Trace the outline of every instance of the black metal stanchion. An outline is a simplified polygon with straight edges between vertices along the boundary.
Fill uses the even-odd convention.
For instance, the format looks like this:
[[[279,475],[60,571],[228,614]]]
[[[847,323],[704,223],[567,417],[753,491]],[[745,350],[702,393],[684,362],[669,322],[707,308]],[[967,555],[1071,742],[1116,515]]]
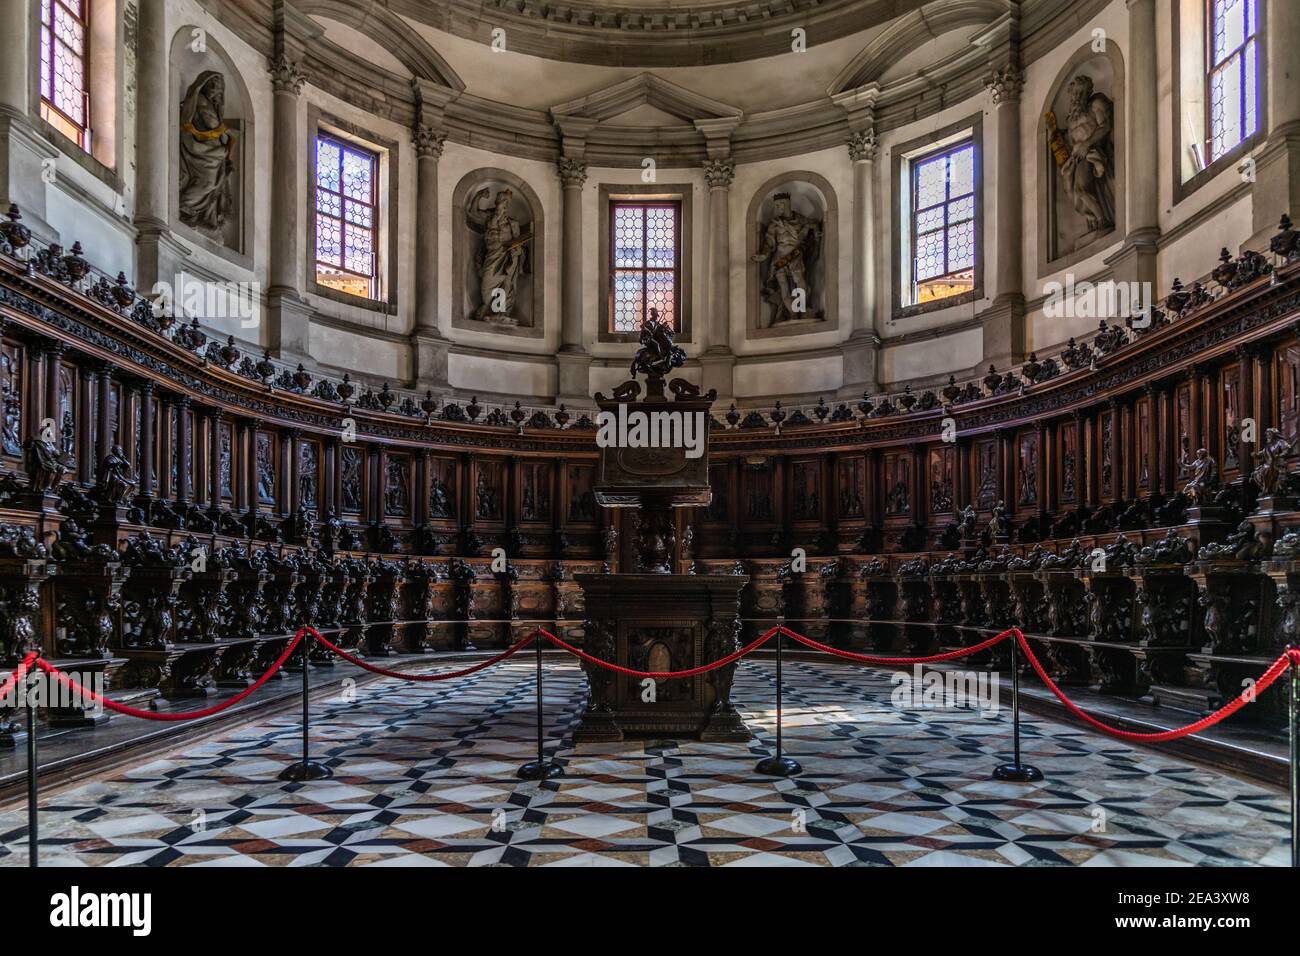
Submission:
[[[519,768],[516,774],[518,778],[526,780],[542,780],[554,778],[563,775],[563,768],[558,764],[545,758],[544,749],[543,698],[542,646],[542,635],[538,631],[534,636],[536,675],[536,715],[537,757]]]
[[[278,776],[278,780],[296,782],[309,781],[329,778],[333,776],[333,769],[310,759],[309,704],[310,683],[309,678],[309,654],[311,634],[304,634],[300,647],[302,658],[302,759],[282,770]]]
[[[1290,663],[1290,691],[1288,703],[1288,717],[1290,752],[1289,776],[1291,829],[1291,868],[1300,868],[1300,805],[1300,730],[1297,726],[1298,709],[1297,697],[1300,692],[1300,666],[1293,657]],[[1288,654],[1296,648],[1289,644],[1287,648]]]
[[[28,780],[28,846],[29,866],[35,868],[39,866],[38,807],[38,760],[35,691],[30,682],[36,669],[24,676],[26,690],[27,768]]]
[[[1035,767],[1023,764],[1021,760],[1020,733],[1019,683],[1018,638],[1014,633],[1011,637],[1012,702],[1013,710],[1013,741],[1014,753],[1013,762],[996,767],[992,775],[994,779],[1015,782],[1036,782],[1044,779],[1042,772]]]
[[[783,654],[784,632],[782,621],[777,632],[776,671],[776,715],[777,721],[775,754],[763,759],[756,766],[756,772],[769,776],[790,777],[801,773],[804,768],[795,760],[783,755]]]

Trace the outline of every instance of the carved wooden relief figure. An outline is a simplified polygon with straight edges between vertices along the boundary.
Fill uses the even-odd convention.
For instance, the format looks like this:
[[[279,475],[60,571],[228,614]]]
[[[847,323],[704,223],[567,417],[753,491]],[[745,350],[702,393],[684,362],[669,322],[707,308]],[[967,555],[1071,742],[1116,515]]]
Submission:
[[[596,505],[593,488],[595,477],[595,467],[587,465],[570,465],[569,470],[569,497],[568,520],[572,522],[593,522],[596,517]]]
[[[430,463],[429,494],[429,516],[435,519],[450,519],[456,516],[455,495],[455,462],[449,459],[431,458]]]
[[[406,454],[389,454],[386,457],[384,496],[384,511],[387,516],[405,517],[410,515],[410,458]]]
[[[1103,498],[1112,497],[1114,473],[1113,443],[1114,431],[1114,416],[1109,410],[1099,415],[1100,429],[1100,492]]]
[[[505,516],[502,504],[502,481],[503,469],[498,463],[480,462],[476,466],[476,475],[474,495],[475,509],[475,518],[485,520],[499,520]]]
[[[345,512],[358,513],[362,512],[362,500],[363,490],[361,473],[362,469],[362,455],[358,449],[348,445],[343,445],[340,455],[340,471],[342,495],[342,507]]]
[[[1062,503],[1073,503],[1077,501],[1077,490],[1076,481],[1078,458],[1078,425],[1072,422],[1061,425],[1061,474],[1060,497]]]
[[[911,513],[911,453],[886,454],[884,461],[886,498],[885,503],[886,515],[899,516]]]
[[[930,508],[931,514],[948,514],[953,512],[955,507],[954,491],[955,487],[955,449],[948,447],[932,448],[929,453]]]
[[[258,432],[255,439],[256,453],[256,484],[259,503],[274,505],[276,500],[275,491],[275,467],[273,449],[273,436],[262,432]]]
[[[520,518],[525,521],[545,521],[551,518],[551,478],[550,465],[545,463],[529,463],[521,465]]]
[[[1235,364],[1224,369],[1222,378],[1223,396],[1223,441],[1222,464],[1224,472],[1234,472],[1241,469],[1241,455],[1240,444],[1241,428],[1240,424],[1242,400],[1240,367]]]
[[[1020,436],[1020,451],[1017,471],[1018,491],[1017,504],[1023,507],[1036,505],[1038,501],[1038,461],[1039,457],[1038,438],[1036,432]]]
[[[219,451],[218,476],[219,494],[223,497],[228,499],[233,497],[232,482],[232,429],[229,424],[223,423],[219,425]]]
[[[864,515],[862,490],[864,486],[865,466],[865,459],[861,457],[840,459],[837,483],[838,489],[838,515],[844,518],[858,518]]]
[[[793,463],[793,517],[797,520],[819,520],[821,513],[821,501],[820,484],[821,478],[820,463],[815,461],[806,461]]]
[[[313,441],[300,441],[298,448],[298,473],[297,478],[299,503],[302,508],[315,509],[319,506],[318,488],[319,484],[319,446]]]
[[[18,457],[22,454],[21,414],[22,410],[21,347],[5,343],[0,348],[0,401],[2,405],[2,431],[0,435],[0,452],[9,457]]]
[[[996,443],[992,441],[985,441],[976,445],[977,466],[976,475],[976,504],[979,510],[990,510],[995,506],[999,498],[998,459]]]

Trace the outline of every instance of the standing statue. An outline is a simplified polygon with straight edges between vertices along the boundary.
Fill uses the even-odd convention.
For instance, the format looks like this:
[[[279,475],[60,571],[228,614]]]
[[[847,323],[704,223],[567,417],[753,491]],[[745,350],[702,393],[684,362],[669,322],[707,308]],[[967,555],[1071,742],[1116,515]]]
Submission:
[[[529,270],[528,245],[533,236],[519,221],[510,217],[509,209],[514,193],[508,188],[503,188],[492,198],[489,187],[483,187],[471,197],[466,215],[470,228],[482,235],[482,245],[475,259],[481,302],[471,317],[478,320],[510,324],[518,324],[514,312],[519,275]]]
[[[1074,209],[1085,219],[1089,231],[1107,231],[1115,227],[1115,208],[1114,189],[1115,161],[1113,135],[1114,121],[1114,103],[1107,95],[1094,91],[1093,79],[1081,73],[1069,82],[1070,110],[1066,119],[1067,144],[1058,126],[1055,113],[1049,111],[1046,117],[1050,147],[1061,174],[1064,191]]]
[[[1300,444],[1300,437],[1295,441],[1288,441],[1277,428],[1266,428],[1264,443],[1254,456],[1260,462],[1252,472],[1252,478],[1263,494],[1272,495],[1277,493],[1288,475],[1286,459],[1295,452],[1297,444]]]
[[[775,211],[772,219],[762,226],[762,240],[760,250],[751,257],[751,261],[767,264],[762,273],[762,296],[774,306],[772,325],[808,317],[811,303],[810,272],[820,252],[822,236],[822,223],[795,212],[792,207],[790,194],[782,192],[774,196]]]
[[[204,71],[191,84],[182,103],[180,125],[179,217],[183,223],[207,233],[220,234],[229,219],[234,207],[232,188],[234,134],[228,129],[223,117],[225,93],[225,82],[222,75],[214,71]]]

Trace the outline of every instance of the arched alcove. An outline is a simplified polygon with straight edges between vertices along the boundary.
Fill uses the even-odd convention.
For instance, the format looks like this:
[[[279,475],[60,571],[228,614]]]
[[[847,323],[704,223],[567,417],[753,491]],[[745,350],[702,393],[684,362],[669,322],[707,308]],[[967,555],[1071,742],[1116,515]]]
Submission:
[[[830,331],[838,328],[838,266],[839,248],[838,203],[834,189],[826,178],[814,172],[798,170],[782,173],[769,179],[753,194],[746,213],[746,335],[751,339]],[[776,215],[777,197],[788,193],[790,217],[797,223],[791,229],[802,230],[806,245],[801,257],[807,285],[803,316],[791,318],[782,300],[782,271],[787,284],[792,278],[788,267],[778,266],[786,254],[774,253],[760,261],[753,260],[765,248],[764,243]],[[816,237],[806,227],[816,223]]]
[[[252,266],[254,192],[255,186],[254,111],[247,85],[232,59],[207,31],[191,24],[178,29],[170,45],[169,66],[172,126],[163,134],[170,138],[170,225],[182,238],[248,269]]]
[[[464,175],[453,192],[453,258],[452,319],[455,327],[503,335],[541,337],[544,332],[543,290],[545,230],[542,203],[533,188],[516,174],[496,167],[482,167]],[[497,250],[501,258],[487,266],[497,277],[500,300],[494,307],[491,294],[485,297],[485,290],[492,280],[483,273],[485,259],[493,258],[483,231],[498,202],[506,203],[502,215],[513,223],[514,239],[505,239],[506,248],[516,243],[521,257],[517,264],[510,261],[508,251]],[[513,277],[513,292],[503,277]],[[508,201],[500,198],[508,190]]]
[[[1039,113],[1037,125],[1038,199],[1038,273],[1040,278],[1090,257],[1123,238],[1125,231],[1125,206],[1126,196],[1124,66],[1121,51],[1109,38],[1099,53],[1092,41],[1076,50],[1057,74]],[[1105,141],[1090,149],[1088,158],[1066,169],[1073,136],[1085,137],[1090,125],[1108,113],[1112,129]],[[1060,137],[1054,148],[1049,115],[1055,118]],[[1093,222],[1099,210],[1109,211],[1109,221]],[[1108,162],[1104,176],[1097,173]]]

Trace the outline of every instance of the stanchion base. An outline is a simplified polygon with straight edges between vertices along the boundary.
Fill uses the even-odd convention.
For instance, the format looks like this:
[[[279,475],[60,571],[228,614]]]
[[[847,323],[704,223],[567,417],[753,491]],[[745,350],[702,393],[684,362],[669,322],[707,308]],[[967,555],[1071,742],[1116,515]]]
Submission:
[[[756,772],[769,776],[784,777],[790,777],[802,773],[803,767],[795,760],[788,757],[778,757],[772,756],[761,760],[755,767]]]
[[[526,780],[541,780],[552,779],[563,775],[563,768],[558,764],[551,761],[530,761],[519,768],[516,774],[518,778]]]
[[[997,780],[1023,783],[1041,781],[1045,778],[1039,769],[1028,765],[1006,764],[997,767],[993,772],[992,777]]]
[[[315,761],[300,761],[288,766],[278,774],[277,779],[282,781],[295,782],[311,781],[330,778],[334,775],[332,769]]]

